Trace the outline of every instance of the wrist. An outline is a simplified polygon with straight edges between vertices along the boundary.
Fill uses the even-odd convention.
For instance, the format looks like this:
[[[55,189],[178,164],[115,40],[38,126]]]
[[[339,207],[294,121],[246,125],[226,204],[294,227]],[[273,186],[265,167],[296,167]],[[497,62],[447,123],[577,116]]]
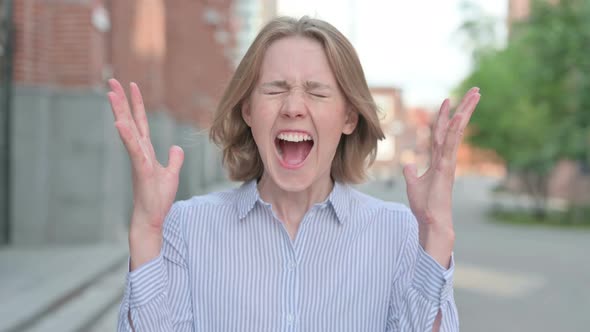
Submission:
[[[454,230],[442,230],[429,228],[421,231],[420,238],[420,243],[426,253],[436,260],[439,264],[445,268],[449,268],[455,240],[455,235]]]
[[[131,260],[130,261],[130,270],[132,271],[154,259],[160,254],[162,243],[162,233],[155,231],[152,229],[147,228],[131,227],[129,234],[129,247]]]

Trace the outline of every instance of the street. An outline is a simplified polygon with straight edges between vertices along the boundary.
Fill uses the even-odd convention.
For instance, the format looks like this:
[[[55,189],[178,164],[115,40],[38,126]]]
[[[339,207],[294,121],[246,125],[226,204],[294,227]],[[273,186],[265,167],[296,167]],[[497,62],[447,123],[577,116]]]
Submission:
[[[455,286],[455,299],[458,307],[462,331],[476,331],[480,332],[495,331],[588,331],[590,324],[590,256],[590,230],[508,225],[491,223],[485,213],[490,203],[489,189],[493,186],[495,180],[473,177],[457,178],[454,190],[454,218],[456,234],[455,255],[456,263]],[[383,199],[407,202],[405,195],[405,184],[401,179],[393,190],[388,190],[379,185],[363,186],[363,190]]]
[[[590,321],[590,229],[566,229],[496,224],[488,221],[485,212],[490,203],[489,191],[495,180],[475,177],[461,177],[456,180],[454,198],[455,207],[456,250],[455,297],[459,312],[462,331],[490,332],[495,331],[513,332],[520,331],[589,331]],[[405,185],[402,178],[391,189],[380,183],[375,183],[359,186],[362,191],[386,200],[405,202]],[[93,332],[114,330],[117,318],[115,306],[95,326]]]

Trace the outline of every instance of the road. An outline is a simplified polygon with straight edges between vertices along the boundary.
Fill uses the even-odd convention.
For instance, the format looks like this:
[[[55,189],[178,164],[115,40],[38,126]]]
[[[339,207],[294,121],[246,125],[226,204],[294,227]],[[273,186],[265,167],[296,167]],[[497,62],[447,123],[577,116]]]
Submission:
[[[496,181],[492,179],[477,177],[457,178],[454,190],[454,219],[456,235],[455,256],[456,260],[455,297],[459,312],[462,331],[507,331],[590,331],[590,230],[496,224],[490,221],[486,214],[491,202],[490,190]],[[392,190],[376,183],[360,187],[366,192],[387,200],[407,202],[404,183],[401,179]]]
[[[490,204],[489,189],[495,184],[493,179],[477,177],[462,177],[457,179],[454,192],[454,212],[456,236],[455,256],[456,260],[455,297],[459,312],[462,331],[492,332],[551,331],[590,331],[590,230],[508,225],[491,223],[485,213]],[[399,180],[392,189],[378,182],[359,186],[361,190],[386,200],[407,202],[403,180]],[[113,331],[116,319],[116,308],[112,308],[92,331]]]

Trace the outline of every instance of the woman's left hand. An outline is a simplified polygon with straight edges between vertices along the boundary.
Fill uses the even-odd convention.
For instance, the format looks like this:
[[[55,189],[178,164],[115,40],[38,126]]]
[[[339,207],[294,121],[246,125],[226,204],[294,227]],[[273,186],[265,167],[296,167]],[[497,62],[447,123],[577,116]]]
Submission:
[[[455,237],[453,226],[452,209],[452,192],[455,174],[458,147],[460,146],[464,130],[480,99],[479,88],[472,88],[466,93],[451,119],[449,119],[450,105],[448,98],[443,102],[433,132],[430,168],[421,176],[417,177],[416,165],[406,165],[403,170],[407,185],[407,193],[411,209],[419,222],[419,234],[420,244],[428,254],[444,267],[449,267],[451,256],[453,250]]]

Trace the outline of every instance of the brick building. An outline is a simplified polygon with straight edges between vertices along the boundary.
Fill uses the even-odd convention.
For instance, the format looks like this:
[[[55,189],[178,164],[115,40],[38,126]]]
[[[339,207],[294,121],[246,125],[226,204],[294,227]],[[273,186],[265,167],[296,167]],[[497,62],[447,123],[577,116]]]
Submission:
[[[126,227],[131,207],[131,193],[127,156],[114,129],[112,116],[106,97],[106,79],[116,76],[126,87],[130,81],[137,82],[142,90],[150,119],[154,144],[161,162],[166,163],[168,146],[178,144],[185,149],[186,157],[181,177],[179,199],[197,194],[207,185],[223,177],[217,152],[198,129],[206,127],[219,97],[233,70],[236,26],[231,0],[202,1],[127,0],[123,1],[93,0],[12,0],[12,4],[13,41],[10,116],[10,132],[4,157],[9,160],[9,189],[1,193],[10,213],[0,226],[0,243],[25,244],[70,243],[103,241],[120,237]]]
[[[371,171],[376,178],[388,180],[397,176],[402,176],[402,167],[408,163],[416,164],[420,173],[426,170],[430,165],[432,137],[432,130],[438,114],[438,109],[432,110],[420,107],[406,107],[403,103],[401,90],[393,87],[372,87],[371,92],[374,99],[381,112],[380,117],[381,126],[385,134],[385,139],[379,142],[377,156]],[[458,150],[457,169],[458,174],[474,173],[495,176],[503,176],[505,172],[503,163],[493,152],[480,149],[471,146],[464,141]]]
[[[418,166],[419,173],[425,171],[431,163],[433,131],[438,115],[438,109],[431,110],[421,107],[410,107],[405,109],[400,115],[399,120],[403,123],[401,127],[403,130],[398,134],[397,141],[398,156],[396,161],[400,166],[410,163],[414,163]],[[476,174],[496,177],[505,175],[505,168],[503,162],[493,151],[483,150],[470,145],[464,140],[459,148],[457,158],[457,167],[456,172],[461,175],[468,174]]]
[[[404,106],[402,100],[400,89],[393,87],[385,87],[378,86],[369,88],[376,104],[380,112],[379,116],[381,126],[384,132],[385,136],[384,140],[379,141],[376,158],[371,170],[372,175],[378,179],[390,179],[399,174],[400,158],[400,150],[402,146],[400,139],[405,129],[404,124]]]
[[[510,28],[515,22],[521,21],[525,19],[530,15],[531,7],[534,1],[548,1],[549,3],[556,4],[560,1],[558,0],[508,0],[508,23]]]

